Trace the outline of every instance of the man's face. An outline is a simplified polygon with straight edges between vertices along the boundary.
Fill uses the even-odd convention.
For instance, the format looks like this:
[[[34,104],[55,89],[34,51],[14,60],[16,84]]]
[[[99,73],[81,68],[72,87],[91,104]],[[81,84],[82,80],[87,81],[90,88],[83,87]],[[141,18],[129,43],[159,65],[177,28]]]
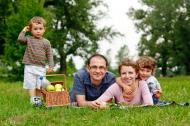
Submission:
[[[139,76],[141,80],[145,80],[145,81],[151,76],[153,71],[151,69],[145,68],[140,68],[139,71]]]
[[[32,23],[32,25],[31,32],[34,37],[40,39],[42,38],[45,31],[45,29],[43,25],[44,24]]]
[[[101,57],[96,56],[98,57],[93,57],[90,61],[90,63],[87,67],[88,70],[90,75],[91,80],[94,85],[99,86],[102,81],[102,80],[104,77],[107,71],[106,61]]]

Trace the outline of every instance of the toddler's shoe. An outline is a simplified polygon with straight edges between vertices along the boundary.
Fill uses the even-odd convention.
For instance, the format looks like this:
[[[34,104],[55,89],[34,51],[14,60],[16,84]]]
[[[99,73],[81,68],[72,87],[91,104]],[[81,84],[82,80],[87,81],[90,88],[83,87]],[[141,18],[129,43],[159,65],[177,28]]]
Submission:
[[[35,107],[39,107],[43,106],[43,101],[42,103],[41,97],[36,97],[34,100],[33,106]]]

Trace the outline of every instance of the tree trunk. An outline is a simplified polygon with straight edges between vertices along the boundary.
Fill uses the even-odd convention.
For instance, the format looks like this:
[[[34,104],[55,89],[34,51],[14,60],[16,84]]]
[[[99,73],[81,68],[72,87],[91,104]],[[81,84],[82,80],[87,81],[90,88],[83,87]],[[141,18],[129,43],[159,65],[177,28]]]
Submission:
[[[167,76],[167,67],[166,66],[162,66],[162,74],[164,77]]]
[[[161,70],[163,76],[165,76],[163,77],[167,76],[167,57],[163,56],[162,59],[162,66],[161,64],[162,68],[162,72]]]
[[[66,55],[62,54],[64,55],[60,55],[60,71],[58,72],[66,74]]]
[[[190,62],[189,62],[185,64],[186,70],[186,74],[189,75],[190,75]]]

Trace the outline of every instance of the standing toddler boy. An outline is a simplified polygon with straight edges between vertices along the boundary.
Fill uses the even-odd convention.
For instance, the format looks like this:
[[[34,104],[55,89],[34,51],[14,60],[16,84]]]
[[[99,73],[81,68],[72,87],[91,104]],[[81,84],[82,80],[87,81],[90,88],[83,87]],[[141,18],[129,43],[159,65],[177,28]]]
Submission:
[[[28,91],[30,98],[30,102],[35,105],[39,106],[42,105],[41,96],[41,92],[38,90],[42,85],[40,78],[41,77],[46,75],[46,71],[45,67],[46,65],[46,61],[47,61],[49,66],[48,71],[49,72],[53,72],[53,68],[54,64],[53,59],[53,54],[50,42],[47,39],[43,38],[44,33],[45,31],[46,21],[41,17],[35,16],[30,20],[29,25],[24,27],[22,31],[20,33],[18,37],[18,41],[27,45],[23,59],[23,63],[25,64],[24,73],[24,81],[23,88],[28,90]],[[26,36],[25,33],[27,32],[31,32],[32,36]]]

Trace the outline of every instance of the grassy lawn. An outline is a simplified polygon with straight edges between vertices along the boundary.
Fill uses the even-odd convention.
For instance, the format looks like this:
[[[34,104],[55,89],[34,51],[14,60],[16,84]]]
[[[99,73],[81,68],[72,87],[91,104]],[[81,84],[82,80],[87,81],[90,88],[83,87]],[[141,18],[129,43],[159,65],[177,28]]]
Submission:
[[[126,110],[117,109],[101,110],[96,110],[88,108],[59,107],[55,107],[50,109],[42,108],[35,108],[30,105],[27,93],[22,87],[22,82],[8,82],[3,79],[0,83],[0,126],[62,126],[156,126],[190,126],[190,107],[175,106],[155,107],[134,108],[130,108]],[[189,88],[190,81],[190,77],[186,76],[187,77],[183,77],[163,78],[159,78],[164,94],[163,95],[162,100],[174,101],[179,102],[190,102],[190,86]],[[72,82],[72,78],[68,78],[67,81],[68,86],[70,89]]]

